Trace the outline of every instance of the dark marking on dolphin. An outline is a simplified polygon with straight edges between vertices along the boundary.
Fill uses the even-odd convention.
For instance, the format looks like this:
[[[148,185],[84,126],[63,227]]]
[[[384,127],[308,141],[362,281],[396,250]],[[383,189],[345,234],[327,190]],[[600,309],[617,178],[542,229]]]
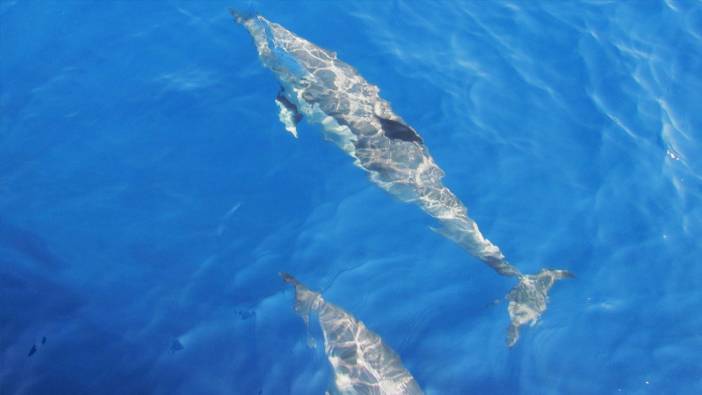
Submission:
[[[411,127],[401,122],[376,116],[376,118],[380,121],[383,132],[389,139],[396,139],[409,142],[416,142],[423,145],[423,141],[421,138]]]

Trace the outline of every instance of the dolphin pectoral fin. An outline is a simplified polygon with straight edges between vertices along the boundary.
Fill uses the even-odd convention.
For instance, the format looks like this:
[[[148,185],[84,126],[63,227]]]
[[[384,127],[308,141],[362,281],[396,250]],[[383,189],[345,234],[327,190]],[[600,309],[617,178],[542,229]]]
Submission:
[[[507,296],[509,302],[508,309],[510,320],[506,342],[509,347],[513,346],[519,338],[519,327],[525,324],[534,325],[546,309],[549,300],[548,296],[548,292],[556,281],[565,278],[574,278],[573,274],[565,270],[558,270],[542,269],[538,274],[532,275],[522,275],[518,277],[519,283],[511,290]]]
[[[276,104],[279,108],[279,119],[284,125],[286,130],[296,138],[298,137],[296,126],[300,121],[302,117],[297,108],[288,98],[283,95],[284,91],[282,89],[275,99]]]

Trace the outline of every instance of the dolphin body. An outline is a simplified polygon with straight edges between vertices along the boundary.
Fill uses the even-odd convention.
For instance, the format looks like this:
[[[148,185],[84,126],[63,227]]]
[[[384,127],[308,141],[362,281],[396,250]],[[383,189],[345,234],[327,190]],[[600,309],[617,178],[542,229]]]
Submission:
[[[325,136],[354,159],[355,165],[366,171],[374,183],[402,201],[416,204],[442,225],[436,231],[459,245],[503,276],[515,277],[518,283],[507,295],[510,321],[506,342],[510,347],[518,341],[520,326],[528,323],[534,325],[547,307],[548,292],[556,280],[573,276],[568,271],[543,269],[535,275],[525,275],[509,262],[498,247],[483,236],[474,220],[468,216],[467,209],[451,190],[442,184],[444,173],[434,161],[419,134],[391,109],[390,104],[379,96],[379,88],[369,83],[351,66],[339,60],[334,52],[323,49],[259,15],[244,16],[232,10],[235,21],[245,27],[252,37],[263,65],[274,72],[282,86],[276,100],[280,112],[279,117],[288,131],[297,137],[296,123],[304,116],[309,122],[321,124]]]
[[[365,394],[388,395],[422,395],[423,393],[413,376],[406,370],[397,354],[386,345],[378,335],[368,329],[365,324],[338,306],[325,301],[321,294],[311,290],[288,273],[279,273],[284,281],[295,288],[295,310],[302,318],[306,326],[309,325],[310,315],[314,314],[318,320],[324,336],[324,351],[334,371],[334,384],[330,392],[335,394],[346,395]],[[311,340],[310,345],[314,344]]]

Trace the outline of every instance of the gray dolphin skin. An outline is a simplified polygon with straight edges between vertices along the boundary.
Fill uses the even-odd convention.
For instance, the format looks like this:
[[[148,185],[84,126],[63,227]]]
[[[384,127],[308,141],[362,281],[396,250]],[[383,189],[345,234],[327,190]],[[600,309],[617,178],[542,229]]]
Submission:
[[[419,395],[423,393],[416,381],[404,367],[399,357],[385,344],[379,336],[368,329],[365,324],[341,308],[325,301],[320,294],[309,289],[288,273],[279,273],[284,281],[295,288],[295,310],[303,319],[305,325],[309,325],[309,316],[314,313],[318,318],[324,337],[324,351],[334,371],[334,386],[328,393],[346,395],[365,394],[388,395]]]
[[[297,136],[296,124],[303,115],[309,122],[321,124],[324,136],[353,158],[355,165],[366,171],[372,182],[404,202],[414,203],[439,222],[438,232],[459,245],[501,275],[517,278],[518,283],[507,296],[510,321],[506,343],[511,347],[518,341],[519,327],[525,324],[534,325],[547,307],[549,290],[556,280],[573,276],[565,270],[542,270],[536,275],[525,275],[509,262],[498,247],[483,236],[474,220],[469,217],[465,205],[442,182],[444,172],[437,166],[419,134],[391,109],[390,104],[379,96],[379,88],[369,83],[351,66],[338,59],[335,53],[321,48],[261,16],[243,16],[233,11],[234,20],[245,27],[253,38],[261,62],[275,74],[283,87],[276,101],[280,109],[279,117],[289,132]]]

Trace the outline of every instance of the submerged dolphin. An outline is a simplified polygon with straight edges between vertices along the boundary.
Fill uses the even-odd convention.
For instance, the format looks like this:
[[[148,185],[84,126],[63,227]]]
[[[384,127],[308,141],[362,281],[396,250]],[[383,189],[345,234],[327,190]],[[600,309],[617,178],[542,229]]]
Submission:
[[[437,231],[462,247],[502,275],[515,277],[518,283],[507,296],[510,322],[506,343],[511,347],[518,339],[520,326],[529,323],[533,326],[546,308],[549,290],[556,280],[572,276],[568,271],[543,269],[536,275],[525,275],[509,263],[499,248],[483,236],[474,220],[468,216],[466,207],[441,181],[444,173],[435,163],[419,134],[392,111],[390,104],[379,96],[379,88],[367,82],[354,68],[338,59],[335,53],[321,48],[260,16],[245,17],[233,11],[235,21],[244,26],[252,36],[263,65],[272,70],[281,82],[282,87],[276,98],[280,111],[280,118],[288,131],[297,136],[296,125],[303,115],[311,122],[321,124],[325,137],[332,141],[353,158],[356,165],[368,172],[371,180],[380,187],[403,201],[415,203],[442,225]]]
[[[409,395],[422,395],[422,391],[412,375],[404,368],[400,359],[382,340],[379,336],[368,329],[365,324],[336,305],[326,302],[320,294],[309,289],[288,273],[280,273],[283,280],[295,288],[295,311],[302,317],[305,324],[309,325],[309,316],[313,313],[317,315],[324,337],[324,351],[334,371],[334,393],[345,394]]]

